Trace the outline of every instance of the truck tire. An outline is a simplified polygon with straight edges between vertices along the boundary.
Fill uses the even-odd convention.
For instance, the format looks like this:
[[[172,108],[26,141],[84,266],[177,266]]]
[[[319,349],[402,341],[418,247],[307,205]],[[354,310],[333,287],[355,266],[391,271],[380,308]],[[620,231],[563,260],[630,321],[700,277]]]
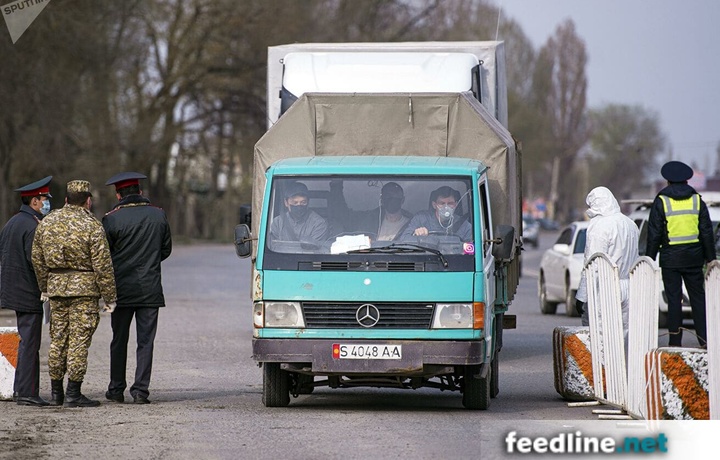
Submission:
[[[284,407],[288,405],[290,401],[290,374],[280,368],[280,363],[271,363],[265,362],[263,365],[263,394],[262,398],[263,404],[267,407]]]
[[[466,366],[465,369],[463,394],[462,403],[465,408],[473,410],[486,410],[490,407],[492,379],[492,366],[491,364],[488,374],[485,378],[476,378],[475,376],[478,372],[480,366]]]
[[[544,314],[555,314],[557,309],[557,303],[548,301],[547,296],[546,287],[543,273],[541,273],[539,277],[538,286],[539,300],[541,312]]]
[[[566,289],[566,297],[565,301],[566,311],[566,315],[569,317],[577,317],[581,315],[577,311],[575,304],[575,297],[577,290],[572,289],[568,286]]]

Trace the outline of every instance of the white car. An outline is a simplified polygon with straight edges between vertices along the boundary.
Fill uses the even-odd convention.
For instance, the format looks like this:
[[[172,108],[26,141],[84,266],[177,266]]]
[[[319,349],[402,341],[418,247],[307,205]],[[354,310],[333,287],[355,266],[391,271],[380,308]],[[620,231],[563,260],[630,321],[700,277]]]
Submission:
[[[638,206],[628,215],[636,224],[640,230],[639,245],[639,255],[645,255],[647,240],[648,227],[647,222],[653,199],[646,200],[623,200],[623,204],[632,204]],[[720,250],[717,230],[720,223],[720,196],[710,194],[713,192],[700,192],[707,206],[713,226],[713,232],[716,237],[716,251]],[[667,315],[668,311],[667,298],[664,290],[662,288],[659,305],[659,327],[663,328],[667,327]],[[691,306],[687,292],[683,282],[682,307],[684,317],[692,319],[692,311]]]
[[[540,307],[542,314],[555,314],[558,303],[565,303],[567,316],[579,316],[575,308],[575,294],[578,288],[584,259],[584,253],[588,221],[576,221],[564,228],[561,232],[554,245],[544,253],[541,260],[538,281],[538,290]]]

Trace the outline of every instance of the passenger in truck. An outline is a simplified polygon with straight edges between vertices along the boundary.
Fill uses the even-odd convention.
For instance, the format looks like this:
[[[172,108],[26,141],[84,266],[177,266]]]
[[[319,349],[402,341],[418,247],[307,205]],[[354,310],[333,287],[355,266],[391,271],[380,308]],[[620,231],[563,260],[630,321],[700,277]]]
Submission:
[[[327,221],[314,211],[309,209],[309,196],[307,186],[300,182],[295,182],[288,185],[285,190],[284,201],[286,212],[273,219],[270,228],[270,241],[297,241],[319,245],[327,238],[328,228]]]

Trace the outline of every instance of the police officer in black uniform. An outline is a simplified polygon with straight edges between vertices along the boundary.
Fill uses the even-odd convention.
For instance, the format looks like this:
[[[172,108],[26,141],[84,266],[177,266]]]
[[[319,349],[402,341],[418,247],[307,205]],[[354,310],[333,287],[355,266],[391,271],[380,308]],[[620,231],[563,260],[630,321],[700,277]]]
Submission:
[[[111,251],[118,295],[117,304],[111,318],[113,337],[110,348],[110,382],[105,396],[109,401],[124,402],[124,391],[127,387],[126,376],[127,349],[131,322],[135,316],[137,342],[135,379],[130,391],[135,404],[146,404],[150,402],[148,398],[152,366],[154,340],[157,327],[159,307],[166,306],[161,283],[161,262],[171,254],[172,245],[169,225],[164,210],[151,205],[150,200],[143,196],[139,183],[139,179],[146,179],[145,175],[134,172],[124,172],[111,177],[105,185],[115,185],[118,202],[102,219]]]
[[[648,221],[648,234],[646,255],[654,259],[659,251],[660,255],[659,264],[661,268],[664,287],[668,302],[669,346],[682,346],[682,310],[681,301],[683,280],[688,293],[692,309],[695,330],[701,347],[706,344],[706,311],[703,266],[716,258],[712,225],[707,207],[696,191],[687,182],[693,175],[693,169],[679,161],[671,161],[662,166],[661,173],[669,184],[659,192],[652,205]]]
[[[49,185],[53,176],[49,176],[15,190],[20,193],[22,204],[19,211],[6,224],[0,233],[0,307],[16,311],[17,325],[20,338],[14,384],[14,398],[18,405],[39,406],[46,406],[50,404],[39,396],[39,386],[40,366],[39,351],[41,344],[43,316],[43,303],[31,259],[32,245],[36,228],[43,216],[49,212],[51,195]]]

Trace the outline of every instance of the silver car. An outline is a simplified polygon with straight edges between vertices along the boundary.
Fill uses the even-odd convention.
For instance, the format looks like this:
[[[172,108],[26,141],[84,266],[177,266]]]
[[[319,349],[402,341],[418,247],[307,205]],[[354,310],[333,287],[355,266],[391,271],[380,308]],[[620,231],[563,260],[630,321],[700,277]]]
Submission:
[[[575,308],[575,294],[578,288],[583,265],[588,221],[576,221],[564,228],[561,232],[554,245],[544,253],[541,260],[538,281],[538,293],[541,312],[545,314],[555,314],[558,303],[565,303],[567,316],[579,316]]]

